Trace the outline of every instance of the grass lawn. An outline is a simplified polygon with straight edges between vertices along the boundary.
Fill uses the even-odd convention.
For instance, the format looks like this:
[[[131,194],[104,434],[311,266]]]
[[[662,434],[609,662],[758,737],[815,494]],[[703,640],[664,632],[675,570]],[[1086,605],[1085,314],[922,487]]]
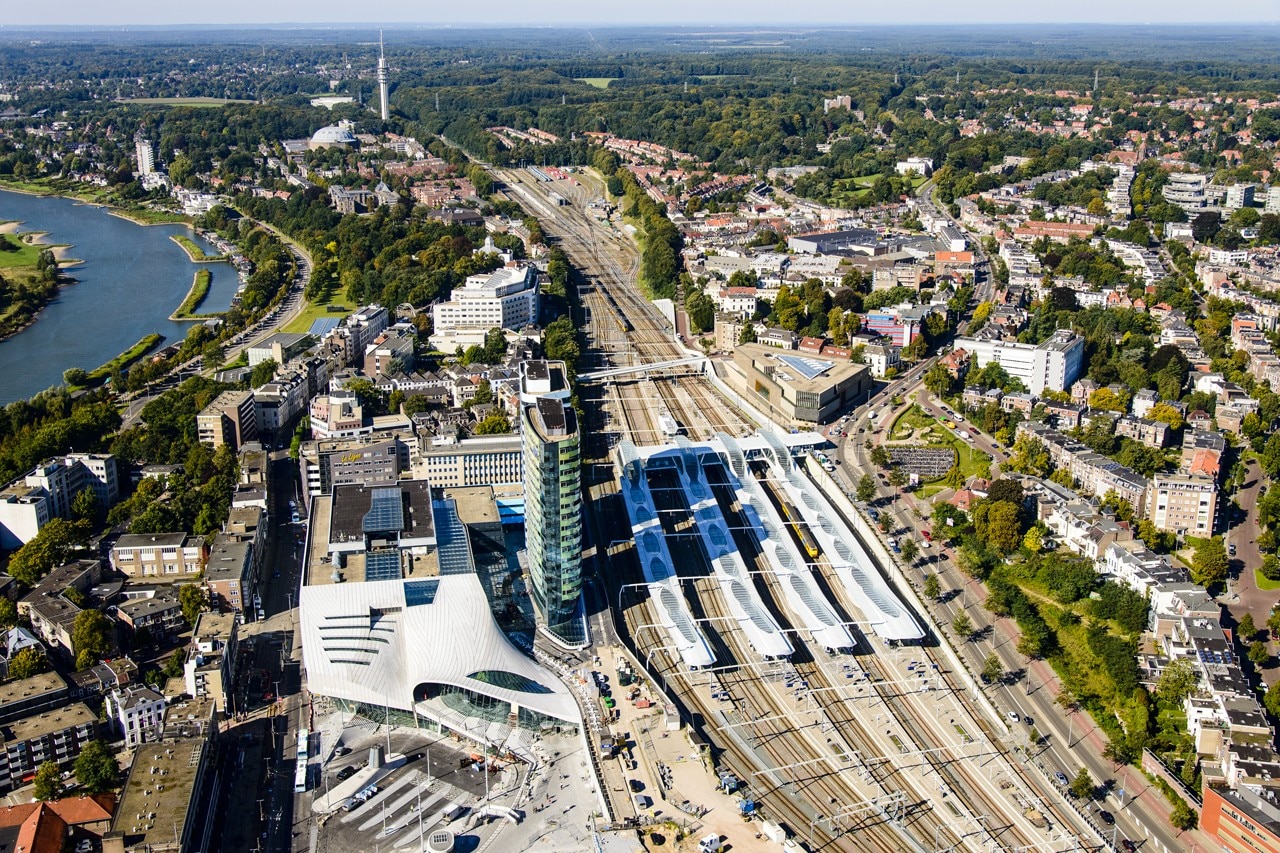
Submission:
[[[1255,569],[1254,572],[1256,585],[1261,590],[1267,591],[1280,590],[1280,581],[1273,581],[1264,576],[1261,571]]]
[[[575,78],[578,82],[583,82],[595,88],[604,89],[608,87],[611,81],[620,78],[610,77],[585,77],[581,78]]]
[[[834,180],[832,186],[832,197],[850,200],[858,200],[867,193],[875,182],[881,176],[877,174],[851,178]],[[923,177],[917,176],[912,178],[912,189],[917,189],[928,180]]]
[[[47,244],[29,244],[10,233],[2,233],[0,238],[8,247],[12,247],[16,250],[11,251],[7,249],[0,251],[0,269],[9,269],[28,268],[33,271],[41,251],[54,247]]]
[[[232,103],[254,103],[250,100],[214,98],[210,97],[162,97],[158,98],[141,98],[123,99],[124,103],[171,106],[210,107],[218,107]]]
[[[287,333],[307,333],[315,320],[324,317],[344,318],[349,314],[355,311],[356,306],[344,298],[335,296],[323,303],[308,303],[300,315],[286,326],[282,330]],[[328,311],[329,306],[341,307],[341,311]]]
[[[224,255],[210,255],[204,251],[205,250],[189,238],[184,235],[170,235],[170,239],[184,249],[191,261],[196,263],[209,262],[216,262],[224,259]]]

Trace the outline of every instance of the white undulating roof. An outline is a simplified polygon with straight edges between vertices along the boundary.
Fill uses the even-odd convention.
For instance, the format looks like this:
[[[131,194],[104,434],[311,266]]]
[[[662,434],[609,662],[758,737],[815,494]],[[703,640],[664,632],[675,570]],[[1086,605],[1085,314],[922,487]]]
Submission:
[[[318,694],[409,711],[413,706],[415,688],[425,684],[451,685],[509,702],[557,719],[581,724],[578,706],[563,683],[512,645],[495,623],[477,575],[463,574],[419,579],[304,586],[301,593],[302,638],[309,690]],[[540,686],[545,692],[519,691],[478,680],[472,675],[483,672],[509,673]]]

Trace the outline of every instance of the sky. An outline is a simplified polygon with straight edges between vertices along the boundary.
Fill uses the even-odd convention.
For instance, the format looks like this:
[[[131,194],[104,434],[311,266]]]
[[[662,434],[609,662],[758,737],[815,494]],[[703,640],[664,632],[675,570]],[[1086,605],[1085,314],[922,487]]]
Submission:
[[[96,0],[64,0],[58,4],[16,3],[3,15],[6,25],[76,25],[328,23],[356,23],[392,26],[396,23],[431,23],[453,25],[534,24],[714,24],[722,26],[807,24],[1078,23],[1280,23],[1280,0],[1074,0],[1058,4],[1028,0],[918,0],[907,5],[880,0],[811,0],[799,9],[773,0],[652,0],[641,4],[603,0],[552,0],[534,5],[525,0],[480,0],[470,3],[385,3],[385,13],[370,19],[370,5],[346,0],[222,0],[216,3],[175,3],[170,0],[134,0],[119,3]]]

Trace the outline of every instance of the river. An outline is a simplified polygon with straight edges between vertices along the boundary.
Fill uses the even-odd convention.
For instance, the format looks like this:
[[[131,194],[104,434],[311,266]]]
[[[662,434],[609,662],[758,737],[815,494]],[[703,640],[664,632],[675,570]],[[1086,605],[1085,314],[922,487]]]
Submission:
[[[44,231],[48,243],[69,245],[67,256],[85,261],[66,270],[77,282],[61,288],[58,295],[27,329],[0,343],[0,404],[27,397],[61,382],[62,372],[71,366],[90,370],[106,363],[150,333],[161,333],[165,345],[182,340],[192,323],[168,321],[191,287],[195,272],[203,266],[212,273],[210,291],[198,310],[205,313],[227,310],[239,284],[235,268],[228,263],[194,264],[168,236],[183,233],[211,254],[217,251],[184,225],[141,226],[110,213],[105,209],[64,198],[36,196],[0,190],[0,221],[20,220],[20,231]]]

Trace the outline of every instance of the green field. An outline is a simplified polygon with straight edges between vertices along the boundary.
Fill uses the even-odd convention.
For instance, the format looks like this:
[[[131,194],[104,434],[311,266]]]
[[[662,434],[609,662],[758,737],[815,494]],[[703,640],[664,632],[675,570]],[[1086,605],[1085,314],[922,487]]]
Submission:
[[[851,178],[833,180],[831,195],[833,199],[860,200],[870,189],[880,175],[877,174]],[[925,177],[917,176],[912,178],[912,188],[917,189],[927,181]]]
[[[10,233],[2,233],[0,238],[7,247],[11,247],[15,250],[0,250],[0,269],[29,269],[34,270],[40,251],[54,247],[47,244],[31,244]]]
[[[890,441],[906,446],[916,446],[934,448],[950,448],[956,451],[958,464],[965,478],[976,476],[990,463],[990,457],[974,448],[957,436],[940,421],[924,412],[919,406],[913,405],[902,413],[893,423],[889,432]],[[945,488],[944,482],[940,479],[935,481],[922,483],[919,490],[921,497],[929,498]]]
[[[218,107],[234,103],[254,103],[250,100],[203,97],[174,97],[170,98],[161,97],[159,98],[140,98],[122,99],[122,103],[150,105],[204,107]]]
[[[307,333],[315,319],[326,317],[333,317],[344,318],[349,314],[355,311],[356,306],[344,298],[334,296],[324,303],[308,303],[299,316],[282,329],[287,333]],[[329,306],[340,306],[342,311],[328,311]]]
[[[152,208],[123,208],[113,207],[110,212],[114,215],[121,217],[142,225],[173,224],[187,224],[191,223],[191,218],[175,211]]]
[[[1268,591],[1280,590],[1280,581],[1274,581],[1264,576],[1260,570],[1254,569],[1256,586],[1261,590]]]
[[[581,78],[575,78],[578,82],[583,82],[593,87],[603,89],[607,88],[612,80],[620,78],[608,77],[585,77]]]

